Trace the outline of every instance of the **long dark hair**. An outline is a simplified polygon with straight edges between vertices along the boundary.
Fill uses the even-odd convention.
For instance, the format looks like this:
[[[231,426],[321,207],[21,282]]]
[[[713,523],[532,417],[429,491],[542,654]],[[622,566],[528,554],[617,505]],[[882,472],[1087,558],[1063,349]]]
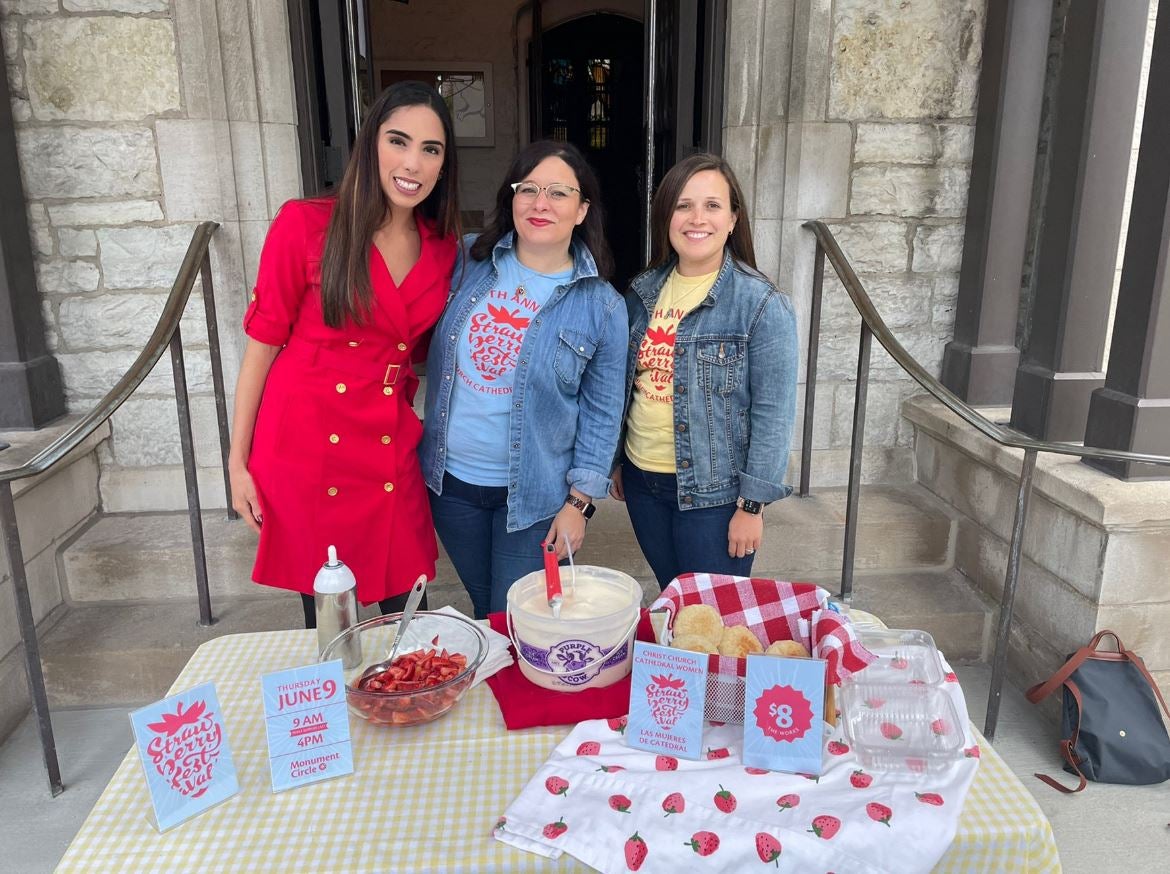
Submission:
[[[664,176],[653,198],[651,212],[651,259],[647,269],[665,266],[674,255],[669,238],[669,229],[672,216],[680,196],[688,181],[697,173],[709,170],[718,171],[727,180],[730,191],[730,207],[736,218],[734,233],[729,236],[726,245],[734,259],[757,271],[750,224],[741,187],[730,165],[721,157],[708,153],[697,153],[680,160]]]
[[[512,211],[513,191],[510,184],[525,180],[535,167],[547,158],[556,157],[564,161],[576,175],[582,199],[590,204],[586,217],[573,231],[573,239],[583,242],[591,253],[601,277],[608,279],[613,273],[613,258],[604,231],[604,218],[599,181],[595,173],[580,151],[572,143],[541,140],[530,144],[521,150],[513,160],[497,193],[495,210],[487,227],[474,242],[470,250],[471,257],[477,261],[487,260],[500,239],[515,229]]]
[[[369,267],[369,249],[375,233],[384,222],[389,208],[378,171],[378,131],[392,112],[404,107],[425,106],[435,112],[442,124],[445,142],[442,172],[433,190],[417,208],[442,237],[459,236],[461,229],[458,202],[458,179],[454,127],[447,105],[434,87],[420,81],[401,81],[386,88],[370,109],[358,133],[345,171],[336,193],[336,203],[328,228],[321,265],[321,289],[324,320],[329,327],[338,328],[349,318],[360,325],[369,313],[373,301]]]

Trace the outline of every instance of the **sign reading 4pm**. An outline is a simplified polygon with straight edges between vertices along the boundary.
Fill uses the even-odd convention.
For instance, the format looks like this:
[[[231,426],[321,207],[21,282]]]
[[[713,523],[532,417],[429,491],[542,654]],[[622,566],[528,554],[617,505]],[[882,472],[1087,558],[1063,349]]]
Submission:
[[[263,675],[262,683],[273,792],[353,773],[354,769],[350,730],[341,660],[336,660]]]

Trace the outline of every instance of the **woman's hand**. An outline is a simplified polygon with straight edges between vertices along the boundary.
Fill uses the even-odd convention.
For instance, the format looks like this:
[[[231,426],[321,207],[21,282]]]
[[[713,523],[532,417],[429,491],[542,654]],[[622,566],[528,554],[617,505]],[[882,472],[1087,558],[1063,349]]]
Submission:
[[[232,494],[232,503],[233,507],[253,530],[258,533],[263,522],[263,511],[260,504],[253,479],[245,465],[229,465],[229,477]]]
[[[568,557],[568,551],[566,543],[571,546],[574,554],[579,550],[583,542],[587,521],[581,512],[567,503],[555,517],[545,538],[545,542],[555,544],[558,558],[562,559]]]
[[[728,553],[731,558],[742,558],[755,552],[762,542],[763,524],[762,514],[754,514],[748,513],[741,509],[737,509],[730,520],[728,531]]]
[[[622,466],[616,466],[611,474],[611,485],[608,493],[616,500],[625,502],[622,477]]]

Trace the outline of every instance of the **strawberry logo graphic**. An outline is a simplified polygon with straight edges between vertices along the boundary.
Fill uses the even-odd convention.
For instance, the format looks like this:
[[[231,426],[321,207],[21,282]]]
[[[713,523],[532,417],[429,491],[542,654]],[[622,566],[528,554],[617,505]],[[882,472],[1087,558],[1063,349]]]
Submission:
[[[873,778],[862,770],[858,769],[851,774],[850,781],[851,785],[855,788],[862,789],[867,788],[871,785]]]
[[[943,806],[944,800],[939,794],[931,792],[927,793],[921,793],[915,792],[916,799],[922,803],[934,806]]]
[[[159,774],[168,781],[170,787],[185,797],[198,798],[204,794],[212,777],[212,769],[221,752],[223,744],[223,729],[212,713],[206,711],[206,701],[197,701],[184,711],[184,702],[178,702],[175,712],[162,714],[160,722],[148,723],[148,727],[157,735],[147,743],[147,753]]]
[[[647,685],[645,690],[651,716],[662,729],[669,731],[678,721],[688,708],[690,703],[684,680],[667,675],[652,676],[651,683]]]
[[[492,319],[495,323],[502,324],[512,328],[520,329],[527,328],[530,323],[530,318],[526,317],[520,315],[521,309],[516,309],[510,311],[501,306],[496,306],[488,303],[487,309]]]
[[[940,718],[931,722],[930,727],[933,734],[940,736],[948,734],[950,729],[946,721]]]
[[[530,322],[530,318],[522,315],[520,309],[512,310],[488,303],[486,313],[480,312],[472,316],[468,330],[468,337],[471,359],[475,369],[485,382],[490,383],[515,370],[524,333]]]
[[[730,755],[730,750],[727,748],[712,749],[708,748],[706,755],[707,760],[714,760],[728,758]]]
[[[636,832],[626,840],[624,847],[624,854],[628,870],[633,871],[638,871],[648,855],[648,849],[644,840]]]
[[[554,795],[566,795],[570,785],[564,778],[557,776],[551,776],[545,780],[545,786],[548,792]]]
[[[616,794],[609,797],[608,802],[610,808],[618,812],[624,813],[628,813],[632,802],[628,797],[620,794]]]
[[[580,744],[576,751],[576,755],[581,756],[594,756],[600,754],[600,745],[598,742],[588,741]]]
[[[876,822],[882,823],[888,827],[890,826],[890,820],[893,814],[891,809],[886,805],[874,802],[872,802],[866,805],[866,812],[868,816]]]
[[[850,749],[848,745],[838,741],[831,741],[827,746],[827,751],[832,755],[838,756],[847,754]]]
[[[685,800],[682,794],[678,792],[672,792],[662,801],[662,808],[666,811],[665,816],[668,817],[672,814],[680,813],[684,811],[685,807]]]
[[[625,729],[628,723],[628,716],[623,716],[619,718],[611,718],[607,720],[607,724],[610,729],[624,735]]]
[[[655,769],[661,771],[675,771],[678,767],[678,760],[672,756],[662,755],[657,755],[655,761]]]
[[[978,745],[963,749],[964,755],[969,758],[980,758],[980,749]]]
[[[787,810],[799,806],[800,798],[798,794],[787,794],[778,798],[776,803],[781,810]]]
[[[716,807],[722,812],[728,814],[736,810],[737,802],[733,794],[720,785],[720,791],[714,795],[713,800]]]
[[[902,729],[894,723],[888,722],[882,722],[879,727],[882,736],[890,740],[897,740],[901,738],[903,734]]]
[[[951,683],[957,683],[958,681],[957,675],[952,670],[944,675],[944,681]]]
[[[673,325],[665,329],[661,328],[652,327],[647,330],[646,335],[650,342],[656,345],[664,345],[673,347],[676,339],[676,329]]]
[[[707,831],[700,831],[693,834],[690,841],[684,842],[684,846],[690,846],[694,852],[703,857],[711,855],[718,850],[720,844],[720,840],[717,834]]]
[[[841,826],[841,822],[838,818],[828,815],[819,815],[812,820],[811,827],[808,831],[823,839],[828,840],[834,837],[839,831]]]
[[[563,817],[554,822],[545,825],[541,832],[546,838],[553,839],[558,838],[568,830],[568,826],[563,821]]]
[[[757,854],[763,863],[773,862],[779,868],[778,858],[781,854],[781,844],[775,837],[767,833],[757,833],[755,840]]]

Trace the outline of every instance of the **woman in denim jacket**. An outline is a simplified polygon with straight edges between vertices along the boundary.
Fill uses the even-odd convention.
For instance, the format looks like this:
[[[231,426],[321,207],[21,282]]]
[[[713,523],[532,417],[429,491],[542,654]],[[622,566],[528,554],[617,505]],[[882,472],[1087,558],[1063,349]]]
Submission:
[[[666,174],[654,198],[651,217],[652,259],[646,271],[633,280],[626,295],[630,329],[627,372],[627,413],[622,456],[614,476],[613,495],[625,500],[639,545],[663,588],[680,573],[703,572],[748,576],[763,537],[763,507],[792,493],[784,481],[794,420],[798,345],[792,302],[756,269],[750,229],[739,184],[727,163],[716,155],[700,154],[683,159]]]
[[[606,495],[621,422],[628,329],[622,299],[606,279],[613,262],[605,238],[597,178],[578,150],[569,144],[544,141],[529,145],[515,158],[500,189],[490,227],[472,242],[470,236],[455,270],[450,301],[435,330],[428,357],[424,428],[420,456],[437,532],[471,598],[477,619],[505,608],[507,589],[520,577],[543,566],[542,542],[555,544],[560,557],[581,546],[594,501]]]

